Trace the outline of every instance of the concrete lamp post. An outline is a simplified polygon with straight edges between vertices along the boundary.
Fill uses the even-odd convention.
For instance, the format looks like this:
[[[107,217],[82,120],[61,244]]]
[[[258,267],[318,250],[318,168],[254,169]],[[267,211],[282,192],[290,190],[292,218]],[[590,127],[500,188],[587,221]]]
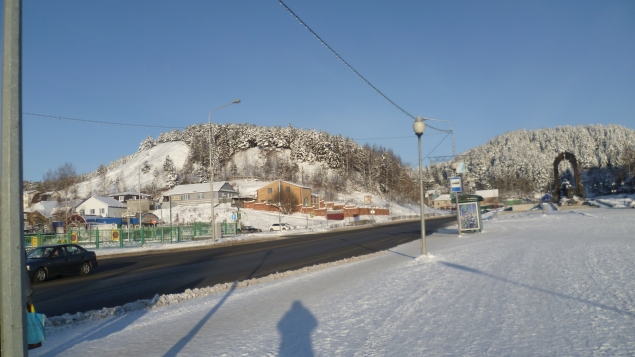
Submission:
[[[420,196],[421,238],[421,251],[422,255],[427,255],[426,246],[425,233],[424,192],[422,170],[422,158],[421,141],[421,137],[425,130],[425,122],[419,116],[417,118],[413,125],[413,129],[415,133],[418,138],[418,147],[419,169]]]
[[[212,156],[212,139],[211,114],[215,111],[224,107],[234,104],[239,104],[241,101],[238,99],[231,102],[218,107],[211,110],[208,115],[208,124],[209,146],[209,156],[210,186],[211,215],[211,218],[212,242],[215,243],[215,239],[217,238],[217,233],[215,227],[214,199],[213,187],[214,177],[214,170]]]

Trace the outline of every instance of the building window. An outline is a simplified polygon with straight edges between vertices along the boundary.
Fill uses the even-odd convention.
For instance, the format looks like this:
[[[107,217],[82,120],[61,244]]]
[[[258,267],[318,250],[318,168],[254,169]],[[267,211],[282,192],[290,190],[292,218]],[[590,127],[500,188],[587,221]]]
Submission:
[[[304,201],[303,203],[304,207],[308,207],[309,203],[308,205],[308,198],[306,197],[305,196]]]
[[[89,212],[92,216],[93,215],[95,214],[95,209],[90,209]]]
[[[84,214],[85,216],[85,210],[83,209],[82,208],[79,212],[79,214],[83,216]]]
[[[119,196],[118,199],[120,202],[124,202],[125,196]]]
[[[100,214],[104,214],[105,212],[105,208],[100,208],[99,211]]]
[[[268,194],[272,194],[272,188],[268,188],[267,191]]]
[[[181,200],[188,200],[190,199],[189,194],[183,194],[185,195],[181,195]]]
[[[204,199],[205,197],[204,193],[198,193],[197,198],[200,199]]]

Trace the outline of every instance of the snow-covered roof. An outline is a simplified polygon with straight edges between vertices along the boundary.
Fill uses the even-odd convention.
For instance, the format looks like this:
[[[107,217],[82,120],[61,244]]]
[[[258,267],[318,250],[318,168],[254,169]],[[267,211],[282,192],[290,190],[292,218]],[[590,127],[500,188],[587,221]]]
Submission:
[[[303,188],[312,189],[311,187],[305,186],[301,184],[296,183],[288,181],[282,180],[282,182],[290,184]]]
[[[433,200],[436,201],[447,200],[451,200],[451,195],[447,194],[443,194],[441,195],[440,195],[436,198]]]
[[[280,181],[283,183],[290,184],[301,188],[312,189],[311,187],[306,186],[297,183],[284,180],[274,180],[260,187],[259,189],[270,185],[273,183],[279,182]]]
[[[55,201],[41,201],[39,202],[34,204],[30,207],[26,209],[25,208],[25,212],[32,212],[37,211],[39,212],[46,217],[50,217],[55,209],[59,207],[59,202]]]
[[[127,192],[121,192],[108,194],[107,196],[109,197],[118,196],[122,196],[129,195],[147,197],[151,197],[151,195],[141,193],[137,192],[129,191],[125,191]]]
[[[169,196],[182,194],[204,192],[210,192],[210,183],[201,183],[199,184],[195,184],[179,185],[174,187],[174,188],[163,193],[163,196]],[[230,188],[232,186],[226,181],[219,182],[213,182],[213,190],[218,191],[226,184],[228,184]]]
[[[97,200],[108,205],[110,207],[114,207],[127,208],[126,204],[123,203],[110,197],[94,196],[90,198],[92,198]],[[85,200],[83,203],[86,202]]]
[[[485,198],[496,197],[498,197],[498,189],[491,189],[489,190],[477,190],[476,189],[475,194],[481,196]]]

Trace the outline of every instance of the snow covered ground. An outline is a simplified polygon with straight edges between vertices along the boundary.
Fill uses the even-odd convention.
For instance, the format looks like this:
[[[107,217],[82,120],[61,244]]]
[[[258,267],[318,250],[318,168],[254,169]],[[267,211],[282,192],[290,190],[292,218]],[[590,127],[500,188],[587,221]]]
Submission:
[[[410,356],[634,356],[635,347],[635,210],[587,209],[548,213],[528,212],[489,216],[484,223],[485,231],[480,234],[465,234],[460,239],[452,228],[428,236],[429,256],[419,257],[419,242],[415,241],[384,252],[343,264],[329,264],[286,274],[280,280],[276,275],[240,284],[227,284],[131,304],[114,310],[88,313],[81,323],[69,315],[55,319],[57,325],[47,327],[47,340],[42,348],[30,351],[33,356]]]

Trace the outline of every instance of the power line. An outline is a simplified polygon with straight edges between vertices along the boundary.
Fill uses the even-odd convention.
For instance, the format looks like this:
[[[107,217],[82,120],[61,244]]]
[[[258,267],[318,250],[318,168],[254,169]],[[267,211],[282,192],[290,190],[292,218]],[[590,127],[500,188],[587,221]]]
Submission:
[[[114,125],[121,126],[141,127],[152,128],[182,129],[184,129],[184,127],[165,126],[153,125],[136,124],[126,123],[113,122],[101,121],[82,119],[63,117],[31,113],[23,113],[23,115],[26,115],[40,118],[51,119],[63,120],[81,122],[96,124]]]
[[[443,139],[432,149],[433,150],[429,152],[423,159],[424,160],[437,149],[440,144],[446,139],[449,134],[450,136],[450,133],[447,133]]]
[[[322,44],[332,53],[345,65],[352,71],[361,79],[381,96],[399,110],[414,120],[416,118],[388,97],[370,82],[356,70],[345,60],[332,48],[296,14],[281,0],[278,2],[293,16]],[[434,130],[443,131],[447,132],[447,130],[442,130],[430,125],[426,125]]]
[[[73,121],[94,124],[126,126],[139,127],[156,128],[179,129],[185,129],[185,127],[161,126],[154,125],[134,124],[92,120],[72,118],[40,114],[30,113],[22,113],[25,115],[36,117],[43,119],[51,119]],[[396,139],[409,138],[412,136],[402,136],[400,137],[386,137],[364,138],[350,138],[353,140],[381,140]],[[429,134],[425,136],[441,135],[441,133],[437,134]]]

